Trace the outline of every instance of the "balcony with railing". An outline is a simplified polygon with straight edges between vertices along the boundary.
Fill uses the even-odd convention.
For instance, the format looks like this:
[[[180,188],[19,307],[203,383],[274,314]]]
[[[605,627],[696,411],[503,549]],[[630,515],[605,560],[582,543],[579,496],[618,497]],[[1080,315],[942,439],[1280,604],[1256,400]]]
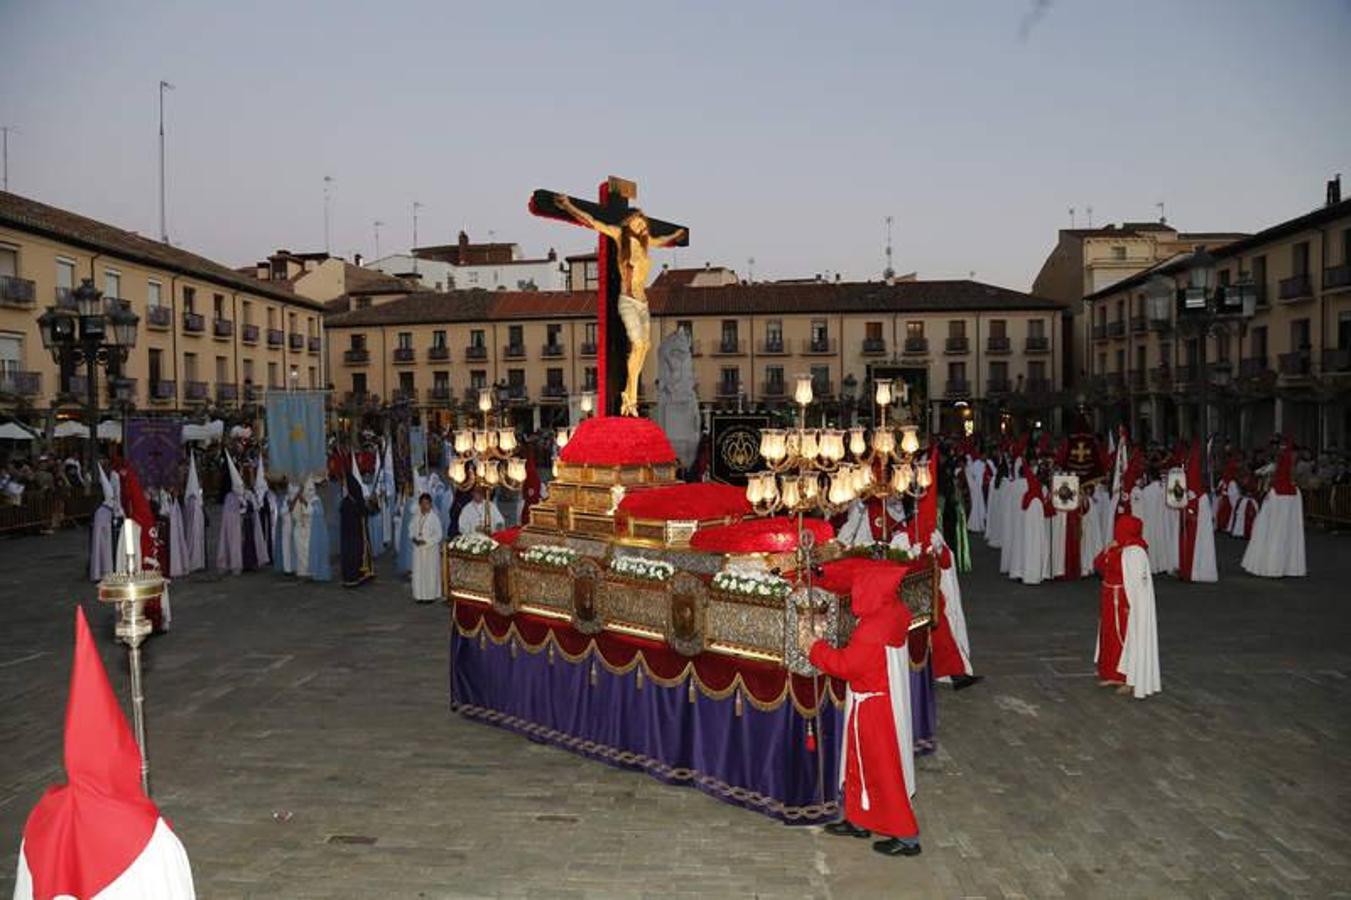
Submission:
[[[427,402],[435,404],[446,404],[450,402],[453,396],[453,390],[448,383],[437,383],[426,389],[426,394]]]
[[[1321,370],[1324,375],[1341,375],[1351,373],[1351,349],[1345,348],[1337,349],[1323,349],[1321,356]]]
[[[375,396],[368,391],[362,390],[354,390],[343,393],[343,400],[345,405],[356,407],[362,407],[370,404],[376,400]]]
[[[1126,331],[1126,321],[1119,319],[1107,323],[1107,337],[1112,338],[1124,337]]]
[[[1181,392],[1186,392],[1200,387],[1201,375],[1199,364],[1191,363],[1186,363],[1176,367],[1173,372],[1173,390]]]
[[[364,348],[353,348],[343,351],[343,361],[345,365],[362,366],[367,365],[370,360],[370,353],[368,349]]]
[[[813,378],[813,395],[818,399],[828,399],[835,397],[835,388],[833,383],[830,379],[820,378]]]
[[[1045,336],[1030,336],[1025,339],[1025,346],[1024,351],[1028,354],[1039,354],[1049,352],[1050,348],[1049,338]]]
[[[54,301],[57,308],[74,310],[77,306],[73,288],[61,287],[54,288]]]
[[[307,337],[307,351],[312,354],[317,354],[321,351],[322,345],[322,338],[316,334],[311,336]]]
[[[185,382],[184,389],[184,395],[186,400],[191,401],[205,401],[208,395],[208,384],[204,381],[194,381],[190,380]]]
[[[1172,328],[1172,323],[1171,319],[1164,317],[1160,318],[1150,317],[1148,320],[1148,327],[1150,331],[1160,334],[1166,334],[1171,332]]]
[[[741,387],[740,381],[725,381],[721,380],[717,382],[715,395],[717,399],[725,400],[730,399],[736,399],[739,395]]]
[[[946,383],[946,396],[951,398],[958,397],[966,397],[970,395],[971,389],[971,383],[966,379],[953,379],[949,378]]]
[[[1011,344],[1010,339],[1006,336],[991,336],[987,338],[987,353],[994,354],[1007,354],[1011,352]]]
[[[746,341],[742,339],[724,337],[715,344],[712,353],[715,356],[740,356],[745,354],[746,350]]]
[[[545,359],[558,359],[564,357],[566,348],[564,344],[560,342],[554,341],[544,343],[541,347],[541,357]]]
[[[810,356],[833,355],[837,352],[837,343],[835,339],[829,338],[808,338],[803,341],[801,354]]]
[[[486,361],[488,358],[488,349],[486,345],[474,345],[472,344],[465,347],[464,354],[466,361]]]
[[[861,354],[864,356],[884,356],[887,351],[886,343],[885,339],[879,338],[865,338],[862,343]]]
[[[524,344],[505,344],[502,349],[502,355],[504,359],[511,360],[522,360],[526,358],[526,348]]]
[[[558,403],[566,401],[568,397],[568,392],[566,386],[562,384],[552,384],[546,383],[541,390],[540,397],[541,402],[550,403]]]
[[[597,344],[594,342],[582,342],[579,346],[579,355],[583,357],[594,358],[597,354]]]
[[[1149,375],[1149,379],[1151,388],[1158,391],[1165,391],[1171,389],[1172,379],[1172,371],[1170,366],[1165,365],[1161,365],[1150,368]]]
[[[520,404],[528,402],[529,399],[527,387],[523,384],[508,384],[505,389],[506,394],[506,398],[509,403]]]
[[[269,328],[268,327],[266,337],[268,347],[273,348],[279,348],[285,343],[284,333],[281,329]]]
[[[1221,360],[1208,363],[1206,371],[1208,384],[1221,386],[1229,384],[1232,380],[1233,374],[1233,366],[1231,362],[1226,360]]]
[[[34,371],[9,370],[0,372],[0,394],[26,398],[37,396],[41,391],[41,373]]]
[[[247,323],[241,326],[240,336],[243,343],[252,345],[258,342],[260,335],[260,330],[258,326],[254,324]]]
[[[203,315],[192,312],[185,311],[182,315],[183,331],[188,334],[199,334],[204,333],[206,326],[206,320]]]
[[[427,360],[433,362],[446,362],[450,360],[450,354],[448,346],[444,345],[433,345],[427,349]]]
[[[1149,327],[1149,319],[1144,316],[1133,316],[1130,320],[1130,329],[1133,334],[1142,334],[1146,333]]]
[[[86,376],[71,374],[62,379],[63,386],[59,393],[70,396],[86,397],[88,388],[88,382]]]
[[[907,336],[904,341],[903,350],[904,354],[924,354],[928,352],[929,348],[928,338],[924,337]]]
[[[475,403],[479,400],[480,391],[489,386],[487,385],[480,385],[482,386],[471,385],[464,390],[463,399],[468,402]]]
[[[1265,355],[1256,357],[1244,357],[1239,360],[1239,374],[1241,378],[1252,379],[1262,378],[1269,373],[1269,362],[1267,357]]]
[[[786,383],[782,380],[769,380],[764,382],[760,386],[760,395],[766,399],[780,399],[784,397],[786,393]]]
[[[1107,336],[1107,325],[1104,323],[1097,323],[1092,326],[1091,333],[1092,340],[1104,340]]]
[[[242,394],[244,402],[249,403],[257,403],[263,399],[264,391],[261,386],[250,383],[243,384]]]
[[[1328,290],[1339,290],[1351,288],[1351,262],[1340,265],[1325,267],[1323,274],[1323,289]]]
[[[289,349],[297,352],[303,350],[305,346],[305,335],[297,332],[290,332],[288,336],[289,345]]]
[[[159,330],[166,330],[172,327],[173,312],[169,307],[156,305],[147,307],[145,321],[148,329]]]
[[[215,386],[215,395],[218,403],[230,403],[236,401],[238,397],[238,389],[236,385],[232,383],[217,383]]]
[[[787,351],[785,342],[781,335],[776,337],[766,338],[758,342],[757,348],[757,352],[762,355],[774,356],[777,355],[786,355]]]
[[[215,319],[212,326],[213,336],[218,339],[227,339],[233,336],[234,332],[234,324],[232,320],[224,319]]]
[[[1306,349],[1288,353],[1280,354],[1278,358],[1278,373],[1285,378],[1302,378],[1309,377],[1312,373],[1312,355],[1310,350]]]
[[[1029,378],[1026,382],[1026,393],[1033,396],[1042,397],[1050,395],[1053,391],[1053,385],[1049,378]]]
[[[1110,372],[1105,374],[1104,379],[1105,386],[1108,391],[1114,393],[1119,393],[1124,389],[1125,383],[1125,373],[1121,372]]]
[[[987,395],[1000,395],[1010,393],[1012,386],[1010,380],[1006,377],[991,377],[986,380],[985,389]]]
[[[1127,385],[1132,392],[1142,392],[1146,390],[1146,372],[1142,370],[1131,370],[1127,375]]]
[[[945,353],[952,354],[965,354],[969,352],[969,340],[965,337],[949,337],[945,339]]]
[[[1278,297],[1283,302],[1295,302],[1312,298],[1312,280],[1308,274],[1303,274],[1280,280],[1278,284]]]
[[[36,287],[34,281],[11,276],[0,276],[0,306],[19,308],[29,308],[36,305]]]
[[[176,396],[176,383],[174,380],[161,379],[150,382],[150,401],[157,403],[163,403],[172,402]]]
[[[390,403],[414,403],[416,400],[416,391],[415,387],[409,386],[401,386],[392,390],[390,394]]]
[[[416,351],[410,346],[408,347],[396,347],[392,352],[392,360],[394,364],[412,364],[416,362]]]

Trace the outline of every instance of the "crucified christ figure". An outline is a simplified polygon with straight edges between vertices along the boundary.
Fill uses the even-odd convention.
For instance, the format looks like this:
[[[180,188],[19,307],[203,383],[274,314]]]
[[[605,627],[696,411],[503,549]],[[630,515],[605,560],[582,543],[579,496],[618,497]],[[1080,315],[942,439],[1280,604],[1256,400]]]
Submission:
[[[670,234],[657,237],[652,234],[648,220],[641,210],[632,209],[618,225],[604,222],[577,206],[568,195],[554,194],[556,206],[573,217],[575,221],[610,238],[616,249],[620,277],[618,312],[630,344],[627,360],[627,380],[622,394],[621,415],[638,416],[638,385],[645,358],[651,347],[650,315],[645,288],[651,265],[649,248],[676,245],[687,237],[686,229],[681,228]]]

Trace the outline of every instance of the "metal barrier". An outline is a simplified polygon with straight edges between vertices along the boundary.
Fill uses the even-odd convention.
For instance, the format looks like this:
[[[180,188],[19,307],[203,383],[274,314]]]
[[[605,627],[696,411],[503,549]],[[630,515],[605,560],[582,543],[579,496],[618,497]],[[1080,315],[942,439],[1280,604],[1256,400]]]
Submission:
[[[1318,487],[1301,491],[1304,507],[1305,516],[1309,521],[1321,524],[1327,528],[1351,528],[1351,485],[1342,484]]]
[[[29,530],[39,530],[52,527],[55,509],[58,498],[50,494],[37,497],[26,497],[19,505],[0,504],[0,533]],[[60,525],[64,525],[89,519],[101,503],[101,497],[97,495],[91,496],[82,493],[62,497],[63,507],[61,511]]]

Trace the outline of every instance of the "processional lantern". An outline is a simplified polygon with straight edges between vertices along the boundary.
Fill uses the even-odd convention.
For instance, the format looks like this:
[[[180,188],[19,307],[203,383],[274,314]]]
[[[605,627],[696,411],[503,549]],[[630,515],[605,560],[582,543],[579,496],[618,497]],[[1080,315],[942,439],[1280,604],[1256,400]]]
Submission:
[[[460,429],[454,433],[452,446],[456,456],[448,462],[447,475],[458,490],[468,490],[478,486],[490,491],[499,487],[517,491],[527,478],[525,460],[516,454],[520,446],[514,427],[507,425],[494,426],[492,421],[493,395],[492,388],[480,388],[477,406],[483,417],[481,428]]]

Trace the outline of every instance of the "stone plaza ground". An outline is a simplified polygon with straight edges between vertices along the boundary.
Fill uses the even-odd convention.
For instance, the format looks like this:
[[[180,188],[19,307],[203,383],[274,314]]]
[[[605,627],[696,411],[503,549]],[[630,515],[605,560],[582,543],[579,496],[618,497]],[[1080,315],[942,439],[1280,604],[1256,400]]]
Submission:
[[[994,555],[975,540],[975,572],[962,579],[976,665],[988,680],[965,693],[940,693],[939,751],[917,763],[923,856],[908,861],[879,858],[866,843],[788,827],[709,798],[457,718],[447,711],[447,609],[411,604],[407,585],[382,568],[380,581],[357,591],[298,583],[265,572],[236,578],[204,574],[174,584],[174,631],[149,643],[146,683],[154,797],[184,840],[202,898],[601,897],[1351,897],[1351,649],[1351,539],[1309,532],[1309,579],[1267,582],[1240,574],[1238,542],[1220,539],[1221,583],[1202,587],[1158,579],[1164,694],[1139,703],[1097,687],[1092,664],[1097,582],[1023,587],[996,576]],[[83,603],[102,639],[110,622],[85,578],[84,531],[0,540],[0,841],[16,852],[24,819],[46,785],[62,779],[60,742],[76,602]],[[105,640],[104,653],[116,688],[126,696],[125,653]],[[14,868],[0,863],[0,895],[8,896]]]

